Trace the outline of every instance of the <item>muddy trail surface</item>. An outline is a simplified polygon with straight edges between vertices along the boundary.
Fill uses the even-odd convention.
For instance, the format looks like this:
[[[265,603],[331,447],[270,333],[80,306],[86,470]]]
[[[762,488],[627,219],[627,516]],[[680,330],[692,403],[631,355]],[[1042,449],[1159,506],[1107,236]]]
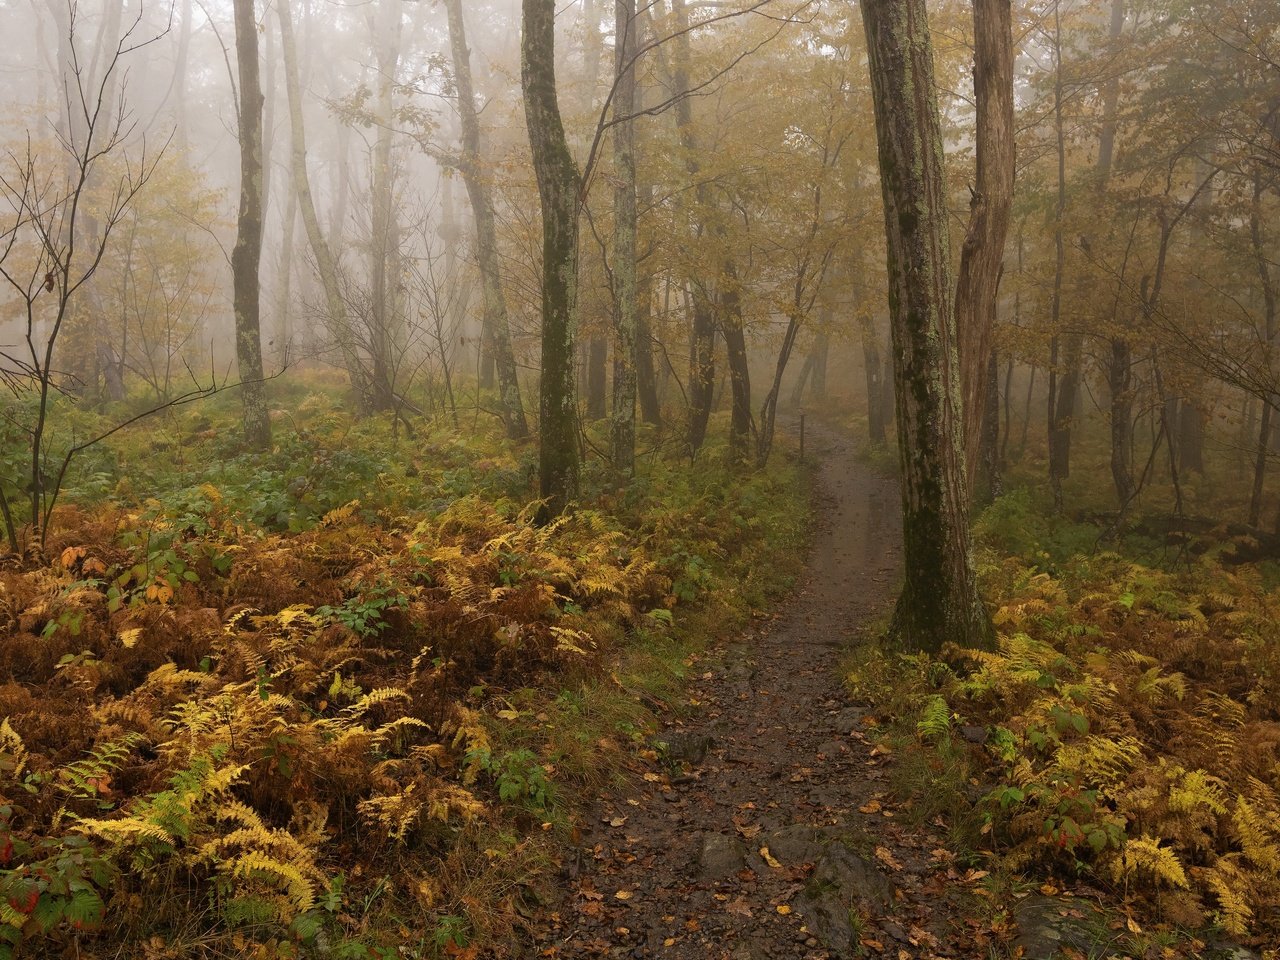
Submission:
[[[581,843],[565,867],[565,897],[548,919],[535,955],[562,957],[646,957],[751,960],[774,958],[983,956],[967,933],[958,872],[945,851],[943,823],[908,826],[888,798],[888,757],[880,751],[869,705],[851,701],[838,673],[841,649],[866,639],[868,628],[888,611],[900,578],[900,508],[897,487],[857,459],[851,442],[820,429],[811,448],[819,465],[815,525],[807,566],[795,594],[756,630],[733,640],[701,661],[687,690],[690,705],[655,738],[650,761],[627,787],[600,796],[581,824]]]

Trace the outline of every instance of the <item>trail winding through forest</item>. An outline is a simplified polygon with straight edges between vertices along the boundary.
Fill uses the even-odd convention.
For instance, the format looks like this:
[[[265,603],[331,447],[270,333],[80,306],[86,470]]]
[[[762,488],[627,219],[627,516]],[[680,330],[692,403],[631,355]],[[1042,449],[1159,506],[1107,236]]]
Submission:
[[[900,558],[899,500],[896,485],[857,459],[851,442],[821,428],[811,448],[819,464],[815,527],[804,577],[774,618],[708,656],[687,691],[691,708],[654,739],[660,755],[628,788],[602,795],[584,819],[580,849],[565,870],[566,895],[541,935],[540,955],[562,957],[650,957],[749,960],[777,958],[965,956],[961,911],[948,909],[956,876],[933,826],[906,828],[890,808],[884,766],[866,705],[851,702],[837,672],[841,648],[861,641],[869,624],[885,613],[898,583]]]

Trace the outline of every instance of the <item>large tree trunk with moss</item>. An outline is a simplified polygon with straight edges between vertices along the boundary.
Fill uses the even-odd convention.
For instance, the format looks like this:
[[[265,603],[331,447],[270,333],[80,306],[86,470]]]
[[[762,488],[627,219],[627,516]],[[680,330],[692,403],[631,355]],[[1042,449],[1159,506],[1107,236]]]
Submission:
[[[555,0],[523,0],[522,79],[524,106],[543,220],[543,255],[539,467],[541,497],[546,501],[540,513],[542,520],[561,512],[577,494],[579,469],[574,388],[573,341],[577,296],[577,247],[580,175],[568,148],[557,98],[554,54]]]
[[[281,47],[291,131],[291,170],[293,186],[308,242],[314,256],[325,298],[326,324],[339,349],[349,376],[358,416],[370,413],[370,392],[364,368],[360,358],[345,301],[340,286],[336,261],[319,220],[310,183],[299,71],[290,0],[278,0],[278,14],[281,33]]]
[[[991,624],[977,588],[972,556],[963,437],[963,415],[953,314],[954,290],[950,273],[945,178],[932,55],[924,0],[864,0],[861,6],[866,35],[878,140],[886,233],[899,452],[902,480],[905,583],[894,618],[895,631],[907,648],[936,652],[947,642],[984,647],[992,640]]]
[[[636,99],[636,65],[639,23],[636,17],[635,0],[617,0],[615,7],[615,66],[616,82],[613,107],[614,125],[614,252],[613,275],[616,316],[614,347],[614,371],[611,434],[614,467],[621,474],[628,475],[634,470],[637,387],[637,211],[635,143],[633,115]]]
[[[990,378],[988,369],[992,354],[998,292],[1011,211],[1015,169],[1013,81],[1013,50],[1010,0],[974,0],[973,17],[975,42],[974,83],[976,110],[976,185],[972,193],[968,228],[962,245],[955,300],[962,394],[966,413],[965,442],[969,488],[986,500],[992,493],[994,478],[986,475],[979,485],[979,476],[991,462],[984,452]]]
[[[236,240],[231,257],[238,369],[241,383],[245,440],[251,449],[262,451],[271,447],[271,427],[266,403],[259,314],[260,306],[259,267],[261,256],[263,220],[262,209],[262,96],[259,78],[257,26],[253,0],[233,0],[240,103],[240,137],[241,181]]]
[[[502,286],[493,203],[480,166],[481,132],[475,102],[470,60],[462,14],[462,0],[446,0],[455,81],[462,132],[462,153],[459,166],[472,208],[476,231],[476,253],[481,281],[483,302],[482,339],[496,369],[503,418],[509,439],[522,439],[528,435],[528,426],[523,407],[511,337],[507,306]]]

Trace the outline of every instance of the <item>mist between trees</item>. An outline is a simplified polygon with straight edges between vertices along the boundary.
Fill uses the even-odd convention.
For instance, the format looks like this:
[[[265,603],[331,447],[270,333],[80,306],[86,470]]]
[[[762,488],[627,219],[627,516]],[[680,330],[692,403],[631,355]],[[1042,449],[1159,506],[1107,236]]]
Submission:
[[[770,456],[780,407],[820,404],[832,388],[863,395],[872,440],[897,427],[908,496],[961,504],[999,494],[1001,465],[1044,442],[1057,509],[1068,507],[1073,441],[1091,423],[1106,425],[1118,518],[1155,483],[1169,481],[1177,510],[1208,459],[1247,465],[1253,479],[1242,520],[1257,528],[1280,522],[1266,479],[1276,434],[1274,223],[1278,123],[1274,12],[1266,3],[938,3],[930,14],[935,37],[898,37],[901,4],[868,3],[866,31],[856,5],[802,0],[538,3],[434,2],[84,3],[51,0],[4,5],[6,35],[26,39],[6,51],[3,369],[10,471],[3,489],[10,547],[24,523],[39,540],[74,457],[97,435],[52,440],[53,401],[119,412],[118,422],[234,388],[243,399],[245,445],[265,451],[271,443],[270,382],[279,375],[325,366],[345,373],[352,414],[388,418],[408,432],[432,418],[498,417],[513,440],[538,435],[540,492],[550,516],[575,499],[582,456],[602,457],[625,478],[634,468],[637,418],[697,455],[713,408],[728,406],[731,460],[761,467]],[[937,112],[910,118],[898,108],[926,61],[936,74]],[[895,94],[895,54],[868,44],[880,29],[889,47],[916,51]],[[605,445],[583,445],[582,428],[607,420]],[[915,414],[902,403],[932,396]]]

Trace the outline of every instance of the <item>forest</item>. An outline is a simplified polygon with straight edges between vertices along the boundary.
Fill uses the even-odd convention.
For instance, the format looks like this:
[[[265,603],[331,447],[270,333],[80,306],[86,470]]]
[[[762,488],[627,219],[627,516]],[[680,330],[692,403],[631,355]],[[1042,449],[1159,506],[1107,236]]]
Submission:
[[[0,960],[28,958],[698,958],[1280,960],[1280,3],[1261,0],[0,0]]]

